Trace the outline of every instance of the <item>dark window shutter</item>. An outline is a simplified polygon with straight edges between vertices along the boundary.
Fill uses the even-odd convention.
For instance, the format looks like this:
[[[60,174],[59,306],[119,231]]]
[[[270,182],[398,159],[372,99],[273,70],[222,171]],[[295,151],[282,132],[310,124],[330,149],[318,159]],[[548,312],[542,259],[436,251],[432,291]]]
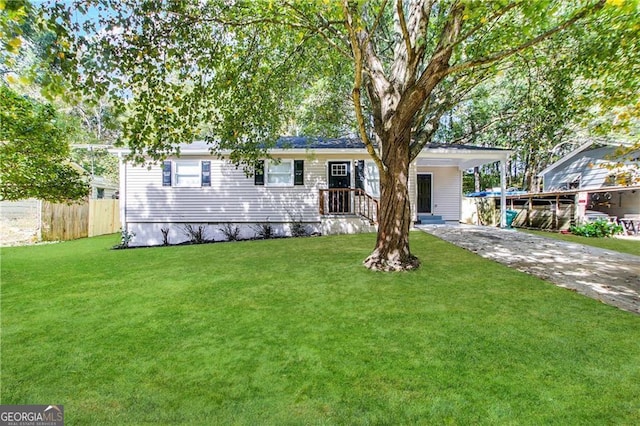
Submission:
[[[254,174],[254,184],[257,185],[263,185],[265,184],[264,177],[264,161],[259,161],[255,163]]]
[[[294,160],[294,185],[304,185],[304,160]]]
[[[364,190],[365,188],[365,161],[363,160],[359,160],[355,162],[356,167],[355,180],[355,187]]]
[[[202,161],[201,164],[201,186],[211,186],[211,161]]]
[[[172,162],[170,161],[164,161],[163,164],[162,185],[165,186],[171,186],[172,180],[171,172],[172,170]]]

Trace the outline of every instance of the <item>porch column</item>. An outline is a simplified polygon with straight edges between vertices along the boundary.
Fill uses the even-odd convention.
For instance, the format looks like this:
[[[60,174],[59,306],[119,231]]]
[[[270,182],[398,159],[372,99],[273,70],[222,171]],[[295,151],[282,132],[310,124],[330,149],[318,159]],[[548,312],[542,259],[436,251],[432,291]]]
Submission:
[[[500,200],[500,227],[505,229],[506,225],[506,172],[507,160],[506,158],[500,161],[500,183],[501,187]]]

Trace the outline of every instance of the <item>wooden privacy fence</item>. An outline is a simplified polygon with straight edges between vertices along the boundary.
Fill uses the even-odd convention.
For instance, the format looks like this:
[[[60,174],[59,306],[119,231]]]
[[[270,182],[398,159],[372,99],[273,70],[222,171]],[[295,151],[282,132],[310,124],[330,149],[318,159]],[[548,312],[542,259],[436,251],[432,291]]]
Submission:
[[[89,203],[88,235],[89,237],[114,233],[119,231],[121,227],[119,213],[119,200],[107,199],[92,199]]]
[[[46,202],[42,202],[41,227],[41,238],[45,241],[69,240],[118,232],[120,228],[119,211],[119,200],[92,199],[82,204],[57,204]]]

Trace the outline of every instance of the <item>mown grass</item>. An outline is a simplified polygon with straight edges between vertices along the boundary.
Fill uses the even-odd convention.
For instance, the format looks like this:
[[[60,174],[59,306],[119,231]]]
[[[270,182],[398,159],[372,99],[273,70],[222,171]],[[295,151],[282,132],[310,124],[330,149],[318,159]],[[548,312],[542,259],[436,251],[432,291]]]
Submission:
[[[600,238],[584,237],[571,234],[564,234],[557,232],[553,232],[530,230],[518,229],[521,231],[544,237],[552,238],[568,242],[582,244],[591,246],[640,256],[640,239],[634,240],[630,239],[608,238]]]
[[[484,259],[423,233],[412,234],[412,250],[424,261],[417,272],[393,274],[373,273],[360,265],[374,244],[373,234],[112,251],[117,237],[103,237],[36,247],[2,249],[2,386],[0,398],[3,404],[63,404],[68,424],[552,424],[640,424],[640,318]]]

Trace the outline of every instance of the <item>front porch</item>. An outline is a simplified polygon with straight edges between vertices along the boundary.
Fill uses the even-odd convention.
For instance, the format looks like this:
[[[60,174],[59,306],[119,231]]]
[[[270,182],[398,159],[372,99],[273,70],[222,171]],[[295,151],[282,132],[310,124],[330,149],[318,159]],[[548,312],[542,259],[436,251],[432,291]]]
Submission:
[[[319,189],[319,211],[321,219],[321,233],[324,235],[349,234],[371,232],[377,232],[378,207],[379,205],[378,199],[372,196],[359,188],[331,188],[331,189]]]
[[[354,217],[361,218],[368,221],[372,225],[377,225],[379,200],[375,198],[361,189],[357,188],[333,188],[329,189],[319,189],[319,212],[322,217],[345,218]]]

